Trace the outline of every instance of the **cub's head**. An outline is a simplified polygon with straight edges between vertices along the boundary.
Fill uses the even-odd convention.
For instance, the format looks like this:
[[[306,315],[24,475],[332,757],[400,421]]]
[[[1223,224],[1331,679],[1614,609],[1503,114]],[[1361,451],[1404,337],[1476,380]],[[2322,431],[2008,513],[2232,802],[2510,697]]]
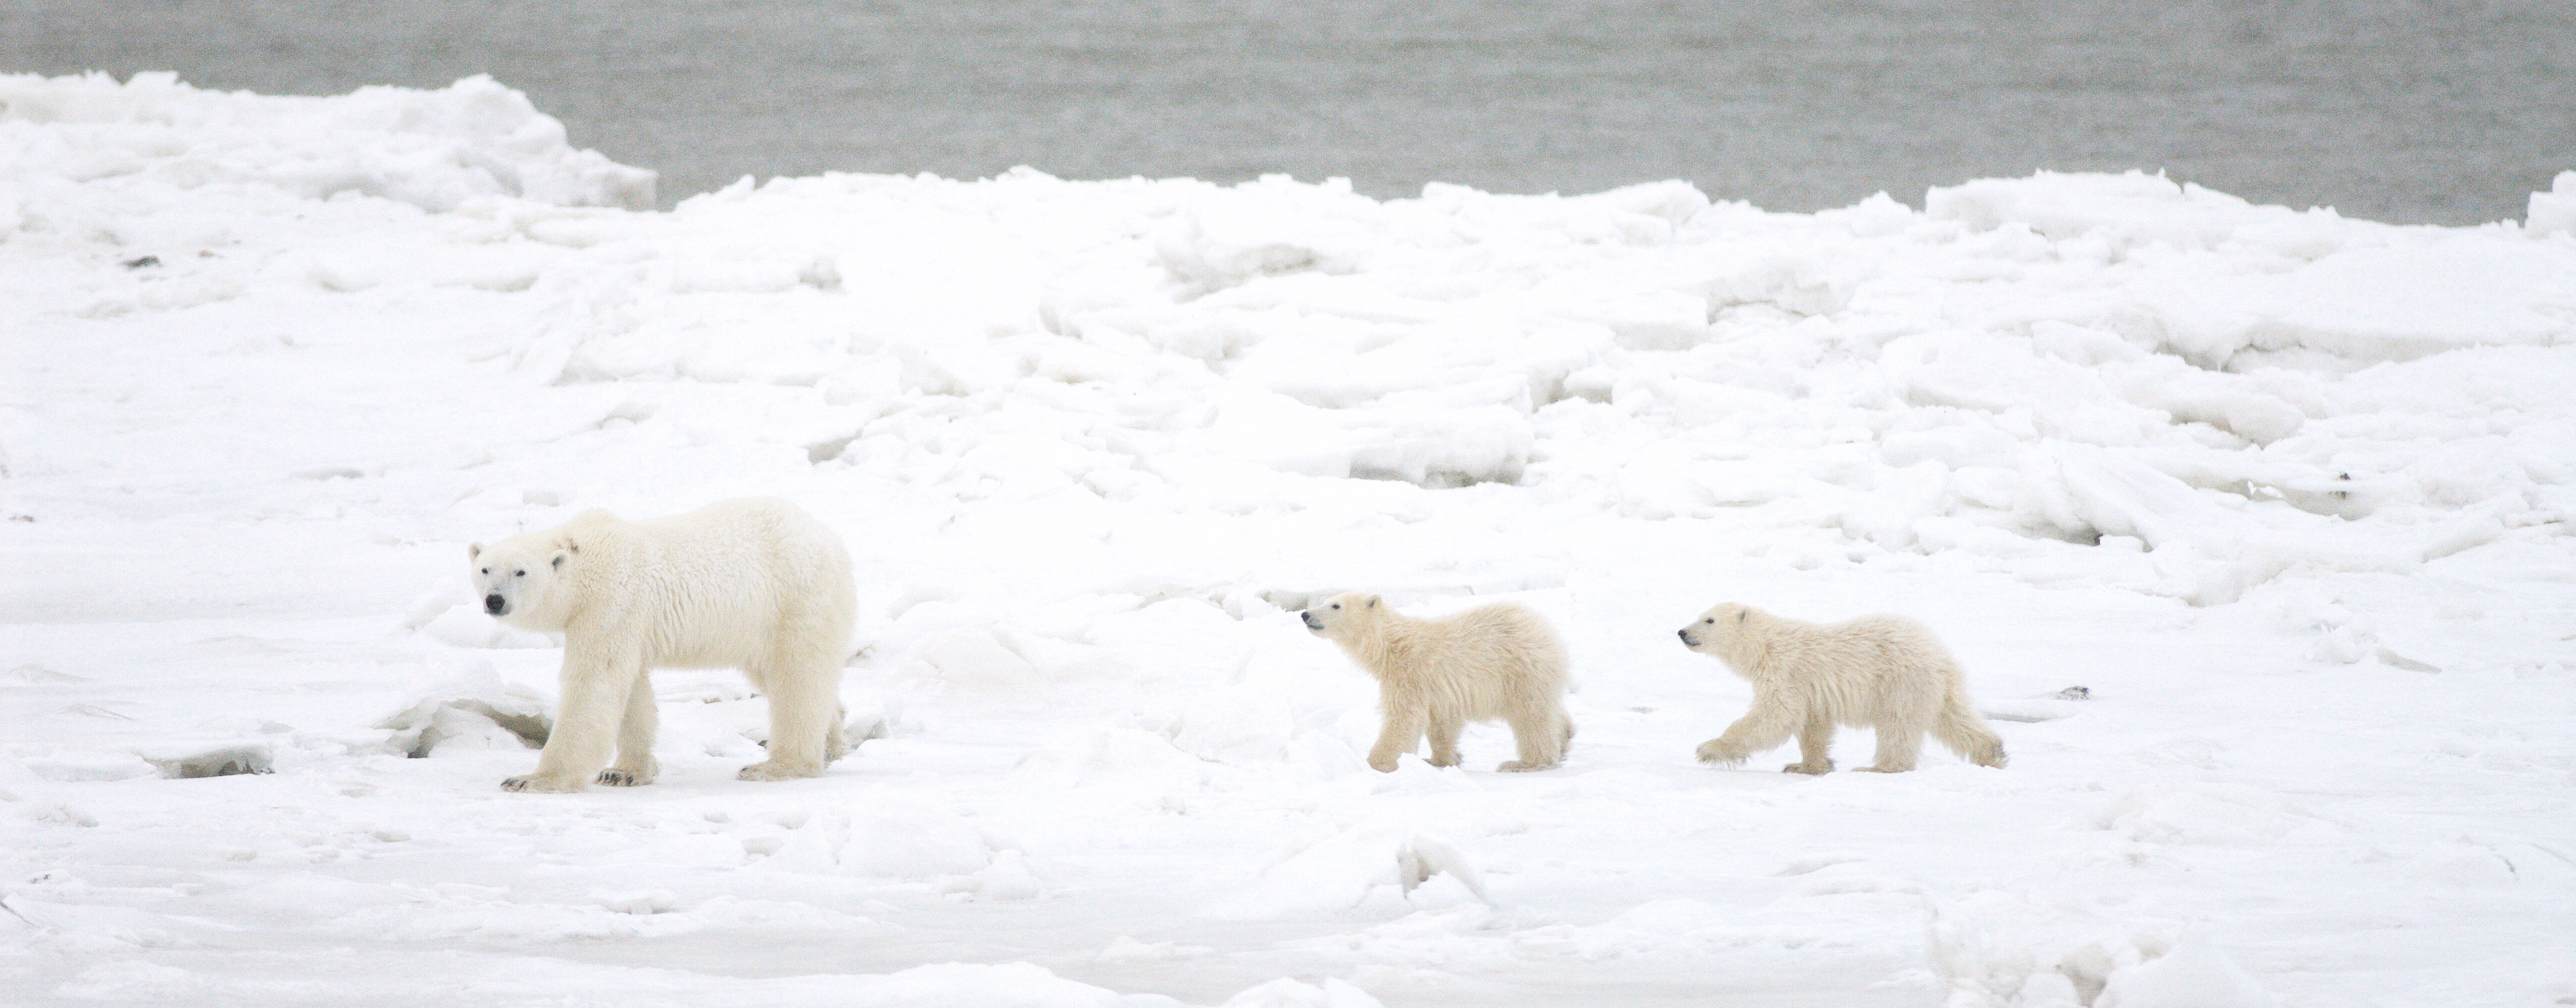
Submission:
[[[1375,621],[1384,611],[1381,597],[1373,594],[1345,593],[1332,597],[1300,614],[1304,623],[1315,635],[1342,641],[1359,628]]]
[[[1721,646],[1734,634],[1743,630],[1757,610],[1739,603],[1723,603],[1704,612],[1701,617],[1679,631],[1678,636],[1687,649],[1706,654],[1719,655]]]
[[[516,627],[539,630],[559,630],[570,601],[562,587],[567,573],[579,555],[579,545],[555,533],[536,533],[512,537],[488,546],[476,542],[468,548],[472,580],[482,608],[488,614]]]

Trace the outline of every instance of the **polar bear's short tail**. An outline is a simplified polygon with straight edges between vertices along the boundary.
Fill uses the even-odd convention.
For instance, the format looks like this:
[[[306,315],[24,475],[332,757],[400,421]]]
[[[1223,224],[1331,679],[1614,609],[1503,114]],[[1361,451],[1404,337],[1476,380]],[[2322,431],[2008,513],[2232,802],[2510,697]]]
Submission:
[[[2002,742],[1972,705],[1963,690],[1953,688],[1933,721],[1931,732],[1942,744],[1963,758],[1982,766],[2001,768],[2006,765],[2007,758]]]

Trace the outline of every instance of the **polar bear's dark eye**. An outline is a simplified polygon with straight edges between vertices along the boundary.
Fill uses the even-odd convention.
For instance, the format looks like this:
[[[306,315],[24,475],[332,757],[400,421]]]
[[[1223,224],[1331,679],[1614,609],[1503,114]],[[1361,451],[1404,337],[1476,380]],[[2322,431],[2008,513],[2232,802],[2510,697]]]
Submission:
[[[1336,603],[1330,606],[1331,609],[1337,610],[1343,607],[1340,604]]]
[[[492,571],[488,568],[482,568],[480,572],[485,575],[489,575]]]
[[[519,570],[513,573],[515,577],[525,577],[526,571],[524,570]]]
[[[1712,624],[1715,622],[1713,618],[1706,618],[1703,622],[1708,624]]]

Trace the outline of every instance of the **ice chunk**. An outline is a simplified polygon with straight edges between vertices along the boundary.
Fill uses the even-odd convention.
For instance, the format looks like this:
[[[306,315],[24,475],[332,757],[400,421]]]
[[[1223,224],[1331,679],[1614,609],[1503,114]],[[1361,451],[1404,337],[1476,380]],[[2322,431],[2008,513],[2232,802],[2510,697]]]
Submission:
[[[416,600],[402,622],[403,627],[450,646],[487,649],[510,648],[550,648],[557,645],[548,635],[520,630],[502,623],[482,612],[470,586],[460,578],[425,593]]]
[[[500,743],[502,731],[526,748],[542,748],[553,727],[544,698],[526,687],[504,683],[488,669],[437,684],[419,692],[411,703],[377,722],[374,727],[394,733],[386,744],[415,758],[428,756],[442,745],[456,743],[468,749]]]
[[[96,750],[55,750],[21,759],[22,765],[41,779],[61,782],[114,781],[154,775],[158,768],[133,753]]]
[[[1399,480],[1435,489],[1459,487],[1482,482],[1515,483],[1522,477],[1532,449],[1532,430],[1526,417],[1500,406],[1440,413],[1392,411],[1359,414],[1347,429],[1359,437],[1350,455],[1349,474],[1357,478]]]
[[[1355,268],[1360,251],[1372,244],[1367,228],[1358,221],[1374,204],[1349,193],[1347,181],[1337,187],[1298,187],[1285,176],[1267,176],[1237,188],[1230,199],[1207,199],[1173,216],[1154,232],[1154,247],[1159,261],[1192,297],[1222,290],[1260,278],[1300,272],[1345,273]]]
[[[1252,890],[1211,910],[1210,915],[1230,919],[1261,919],[1295,911],[1347,909],[1362,904],[1377,889],[1389,886],[1406,895],[1436,876],[1448,875],[1477,900],[1487,899],[1480,873],[1450,845],[1435,838],[1373,823],[1355,826],[1304,847],[1265,870]]]
[[[1094,961],[1109,963],[1167,960],[1208,954],[1216,951],[1212,946],[1186,945],[1176,942],[1163,942],[1147,943],[1130,936],[1123,935],[1092,956]]]
[[[2536,236],[2576,233],[2576,171],[2562,171],[2556,175],[2549,192],[2535,192],[2529,197],[2525,227],[2526,233]]]
[[[1241,991],[1223,1003],[1222,1008],[1383,1008],[1382,1002],[1358,987],[1337,978],[1325,978],[1318,984],[1291,978],[1282,978]]]
[[[2212,249],[2255,228],[2289,226],[2302,215],[2285,207],[2252,205],[2237,197],[2133,170],[2118,175],[2039,172],[2028,178],[1978,180],[1951,187],[1934,187],[1925,194],[1925,217],[1935,220],[1958,220],[1978,230],[1993,230],[2009,224],[2021,224],[2049,239],[2103,237],[2120,249],[2161,243],[2180,249]]]
[[[2093,1003],[2094,1008],[2275,1008],[2281,1002],[2206,938],[2188,937],[2168,954],[2143,964],[2114,972],[2100,996]]]
[[[568,145],[562,123],[537,111],[523,94],[478,74],[437,90],[374,86],[332,99],[197,90],[170,73],[139,72],[123,83],[96,72],[79,76],[0,75],[0,121],[101,127],[87,134],[95,157],[125,161],[124,173],[150,174],[189,188],[220,182],[261,184],[317,200],[345,192],[392,199],[433,211],[450,210],[475,197],[505,196],[558,205],[651,209],[656,175]]]
[[[210,746],[181,746],[147,749],[141,755],[157,769],[162,777],[177,779],[272,773],[273,769],[272,748],[265,744],[219,744]]]
[[[2195,489],[2132,458],[2091,445],[2057,442],[2046,447],[2043,464],[2028,484],[2036,495],[2029,503],[2031,512],[2075,540],[2091,540],[2103,535],[2134,535],[2156,549],[2171,544],[2194,543],[2214,551],[2231,546],[2233,522]]]

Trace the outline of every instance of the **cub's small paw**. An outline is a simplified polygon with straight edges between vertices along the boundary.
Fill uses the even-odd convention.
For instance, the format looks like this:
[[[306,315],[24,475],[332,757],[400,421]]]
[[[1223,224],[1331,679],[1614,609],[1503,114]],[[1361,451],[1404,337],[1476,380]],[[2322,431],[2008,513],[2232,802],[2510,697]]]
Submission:
[[[626,787],[640,786],[653,783],[653,776],[634,771],[615,768],[611,768],[600,772],[596,782],[604,785]]]
[[[1740,765],[1748,758],[1748,754],[1714,739],[1699,746],[1696,751],[1697,760],[1704,763],[1731,767]]]
[[[570,785],[536,776],[506,778],[500,785],[504,791],[538,793],[564,793],[582,790],[582,785],[575,783]]]
[[[819,776],[819,768],[804,767],[788,765],[773,760],[746,766],[738,770],[738,779],[750,781],[773,781],[804,778]]]
[[[1459,765],[1461,760],[1457,753],[1443,754],[1434,754],[1429,761],[1432,766],[1445,768]]]
[[[1821,775],[1829,773],[1834,769],[1834,764],[1829,760],[1820,765],[1803,762],[1787,764],[1782,768],[1783,772],[1811,775]]]
[[[1393,773],[1397,768],[1399,760],[1395,757],[1381,757],[1373,755],[1368,758],[1368,764],[1372,769],[1382,773]]]

